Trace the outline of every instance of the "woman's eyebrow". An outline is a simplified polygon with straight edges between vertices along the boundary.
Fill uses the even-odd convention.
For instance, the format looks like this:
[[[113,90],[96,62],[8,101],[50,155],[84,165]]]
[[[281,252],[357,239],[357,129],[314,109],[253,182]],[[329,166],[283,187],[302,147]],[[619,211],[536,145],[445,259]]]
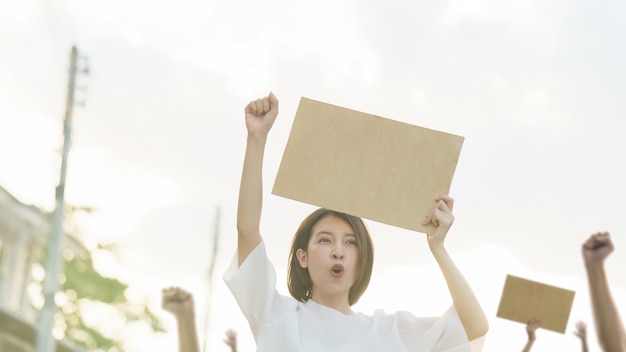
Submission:
[[[332,232],[327,230],[321,230],[314,234],[314,236],[327,235],[331,236],[335,236],[335,233]],[[352,237],[356,238],[357,237],[356,234],[350,232],[345,234],[346,237]]]

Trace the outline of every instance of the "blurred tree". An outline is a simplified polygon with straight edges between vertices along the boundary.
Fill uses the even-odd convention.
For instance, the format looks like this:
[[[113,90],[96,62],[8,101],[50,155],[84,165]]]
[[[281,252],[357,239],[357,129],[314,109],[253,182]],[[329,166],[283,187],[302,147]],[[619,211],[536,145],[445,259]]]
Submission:
[[[146,322],[153,332],[164,332],[163,326],[157,317],[149,308],[146,302],[131,302],[126,295],[128,285],[115,278],[107,277],[98,272],[94,266],[93,259],[94,254],[104,251],[117,256],[116,246],[112,244],[98,244],[97,248],[88,249],[80,238],[80,233],[76,224],[72,220],[75,213],[80,212],[92,213],[93,209],[84,207],[68,207],[67,216],[64,227],[66,234],[82,245],[82,249],[77,251],[67,251],[63,252],[64,262],[64,278],[61,288],[61,299],[55,300],[59,309],[55,317],[55,328],[62,330],[65,338],[89,351],[103,351],[112,352],[123,351],[123,341],[117,337],[106,336],[95,328],[88,325],[83,319],[85,310],[91,306],[104,304],[115,312],[127,324],[140,321]]]

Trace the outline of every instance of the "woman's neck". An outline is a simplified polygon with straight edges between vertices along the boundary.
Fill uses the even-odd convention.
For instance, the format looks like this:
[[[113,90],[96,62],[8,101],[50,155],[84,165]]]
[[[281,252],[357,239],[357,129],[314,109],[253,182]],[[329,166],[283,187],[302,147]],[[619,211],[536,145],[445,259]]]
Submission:
[[[334,295],[332,296],[320,294],[313,293],[311,299],[318,304],[338,311],[346,315],[352,315],[354,314],[349,303],[348,297],[338,296]]]

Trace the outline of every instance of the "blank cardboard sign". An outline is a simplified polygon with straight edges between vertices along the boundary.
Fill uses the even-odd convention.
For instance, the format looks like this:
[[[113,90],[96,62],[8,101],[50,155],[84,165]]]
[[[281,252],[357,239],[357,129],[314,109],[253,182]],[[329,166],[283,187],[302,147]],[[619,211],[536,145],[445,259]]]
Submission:
[[[276,195],[314,205],[327,208],[399,227],[426,233],[432,226],[423,227],[420,223],[435,204],[435,196],[448,194],[463,142],[463,137],[416,126],[308,99],[302,98],[299,105],[272,191]]]
[[[525,324],[532,319],[537,319],[541,321],[541,328],[563,333],[565,332],[573,301],[575,292],[573,291],[525,279],[510,275],[507,275],[497,315],[496,316]]]

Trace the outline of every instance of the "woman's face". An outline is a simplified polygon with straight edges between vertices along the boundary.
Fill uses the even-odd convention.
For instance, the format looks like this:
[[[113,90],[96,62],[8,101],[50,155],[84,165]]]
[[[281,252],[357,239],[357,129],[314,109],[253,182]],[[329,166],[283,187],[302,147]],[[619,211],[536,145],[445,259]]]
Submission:
[[[329,215],[319,220],[313,227],[307,250],[299,249],[297,253],[298,260],[301,266],[308,269],[313,288],[313,299],[317,296],[331,298],[340,297],[344,295],[347,301],[349,292],[354,283],[357,276],[358,256],[357,239],[350,225],[345,221],[333,215]]]

